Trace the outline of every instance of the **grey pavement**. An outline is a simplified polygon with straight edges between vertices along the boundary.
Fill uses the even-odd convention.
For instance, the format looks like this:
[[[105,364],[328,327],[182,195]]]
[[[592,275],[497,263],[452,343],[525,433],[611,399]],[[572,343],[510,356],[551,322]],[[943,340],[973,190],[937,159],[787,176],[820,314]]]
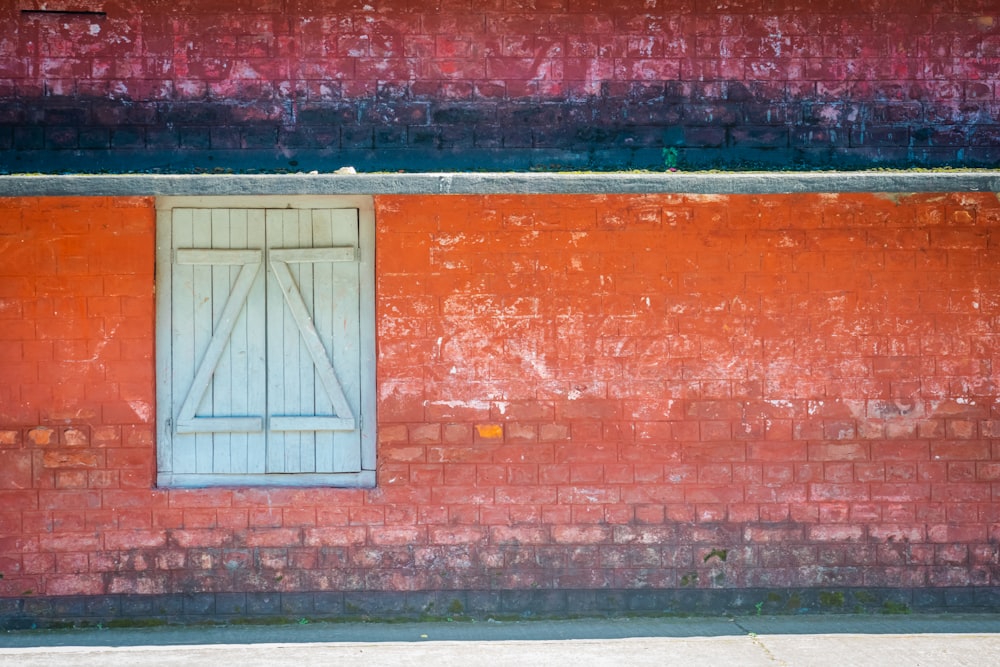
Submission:
[[[12,631],[0,634],[0,665],[32,666],[115,667],[120,665],[195,666],[229,663],[243,667],[273,667],[277,665],[434,665],[438,667],[496,665],[634,665],[733,666],[812,665],[838,667],[902,665],[1000,665],[1000,614],[905,615],[901,616],[857,615],[770,616],[690,618],[613,618],[607,619],[401,623],[310,623],[270,626],[170,626],[157,628]]]

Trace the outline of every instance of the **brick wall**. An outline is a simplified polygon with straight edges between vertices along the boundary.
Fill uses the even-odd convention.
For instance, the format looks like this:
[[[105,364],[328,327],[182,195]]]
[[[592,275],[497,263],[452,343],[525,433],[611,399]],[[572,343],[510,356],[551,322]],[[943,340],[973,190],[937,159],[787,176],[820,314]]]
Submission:
[[[75,3],[11,0],[0,9],[0,171],[195,170],[330,170],[349,163],[362,169],[605,168],[787,167],[902,165],[994,165],[999,157],[997,83],[1000,66],[1000,16],[994,3],[981,0],[888,0],[856,4],[759,0],[711,5],[693,0],[602,2],[591,0],[388,0],[372,4],[353,0],[277,0],[153,3],[130,0],[81,0]]]
[[[105,589],[100,562],[110,557],[116,537],[141,526],[150,527],[150,488],[154,480],[153,309],[153,199],[43,198],[31,200],[0,199],[0,367],[4,379],[0,395],[0,588],[4,595],[50,595],[65,591],[92,593]]]
[[[993,590],[997,583],[1000,524],[1000,411],[998,366],[1000,203],[994,194],[894,195],[805,195],[756,196],[377,196],[378,486],[374,489],[154,489],[153,216],[151,199],[47,198],[0,200],[0,524],[0,593],[11,600],[71,596],[216,594],[236,607],[255,594],[374,594],[428,591],[719,591],[854,588]]]

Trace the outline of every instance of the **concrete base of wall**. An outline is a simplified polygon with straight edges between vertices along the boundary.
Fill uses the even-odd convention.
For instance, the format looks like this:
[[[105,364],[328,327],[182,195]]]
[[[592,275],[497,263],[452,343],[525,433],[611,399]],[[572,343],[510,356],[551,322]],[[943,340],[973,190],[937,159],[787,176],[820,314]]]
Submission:
[[[0,599],[0,629],[7,630],[103,625],[122,627],[198,623],[290,623],[308,620],[369,620],[378,621],[434,619],[520,619],[589,616],[720,614],[745,615],[860,613],[883,614],[905,614],[912,612],[1000,612],[1000,587],[957,587],[928,589],[886,588],[556,590],[369,592],[275,592],[81,596]]]

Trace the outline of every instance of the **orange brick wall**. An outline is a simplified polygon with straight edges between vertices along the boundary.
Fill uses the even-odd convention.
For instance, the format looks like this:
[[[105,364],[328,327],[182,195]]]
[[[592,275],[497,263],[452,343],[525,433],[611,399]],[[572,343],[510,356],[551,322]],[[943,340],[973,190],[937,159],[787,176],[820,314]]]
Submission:
[[[1000,203],[993,194],[888,196],[843,194],[752,196],[377,196],[378,471],[376,489],[154,489],[153,199],[49,198],[0,200],[0,594],[8,597],[137,593],[805,587],[838,586],[936,587],[996,585],[1000,525]]]
[[[113,558],[116,541],[135,529],[150,529],[154,474],[153,293],[154,215],[152,198],[43,198],[35,199],[0,199],[0,408],[0,590],[5,595],[50,595],[62,592],[96,593],[105,590],[106,563]]]

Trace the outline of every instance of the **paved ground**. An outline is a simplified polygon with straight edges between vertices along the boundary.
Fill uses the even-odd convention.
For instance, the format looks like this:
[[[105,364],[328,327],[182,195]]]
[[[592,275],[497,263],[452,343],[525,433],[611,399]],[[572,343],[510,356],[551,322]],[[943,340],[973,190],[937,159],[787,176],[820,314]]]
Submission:
[[[240,667],[274,667],[278,665],[432,665],[436,667],[529,665],[589,667],[594,665],[773,666],[815,665],[836,667],[916,665],[938,666],[961,665],[1000,665],[1000,615],[947,615],[895,616],[808,616],[786,617],[593,619],[554,621],[369,624],[324,623],[278,626],[172,627],[145,629],[33,631],[0,632],[0,665],[27,666],[117,667],[126,665],[191,666],[230,664]]]

